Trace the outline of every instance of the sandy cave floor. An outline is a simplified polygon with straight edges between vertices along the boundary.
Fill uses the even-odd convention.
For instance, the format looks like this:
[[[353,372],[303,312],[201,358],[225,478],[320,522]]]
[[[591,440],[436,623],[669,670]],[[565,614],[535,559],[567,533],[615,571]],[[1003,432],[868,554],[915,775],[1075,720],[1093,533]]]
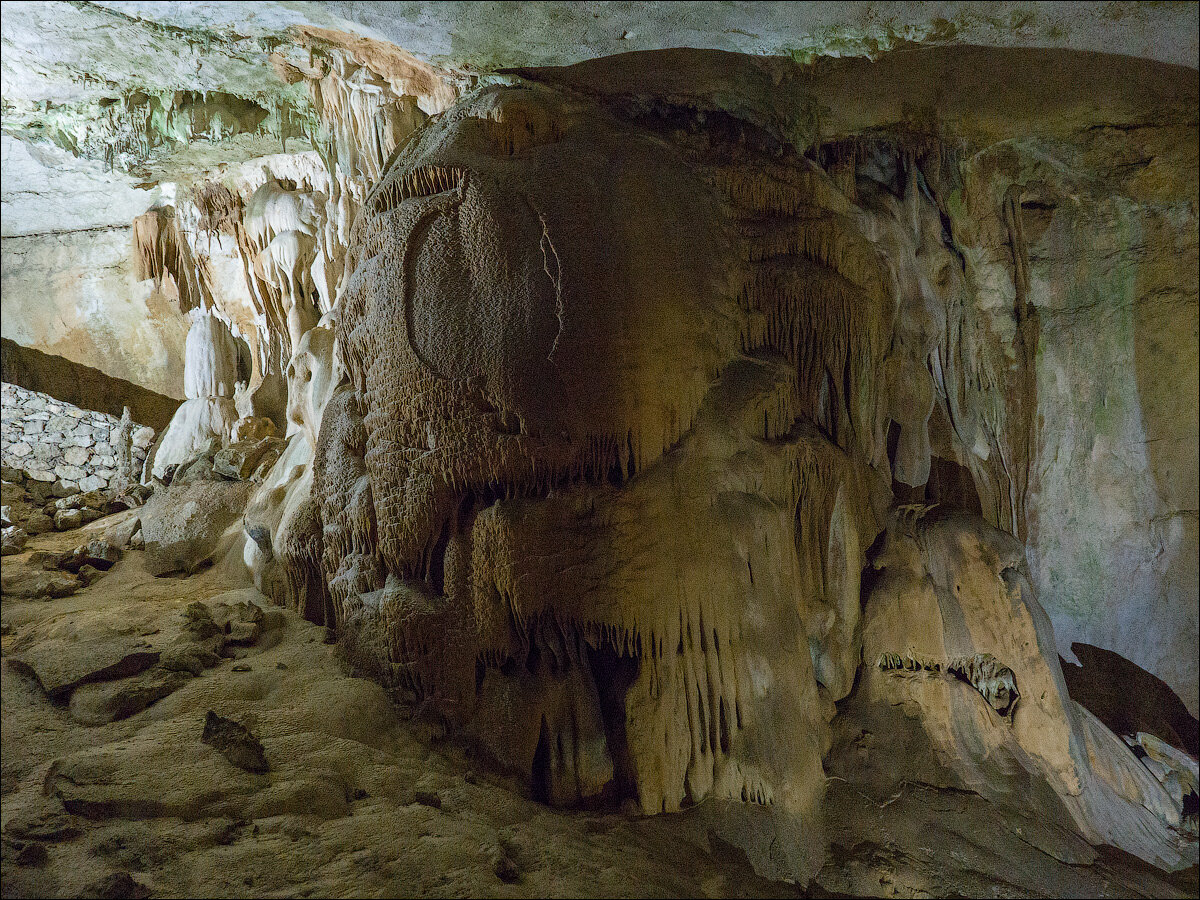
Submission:
[[[558,811],[531,801],[454,751],[433,749],[418,738],[408,712],[393,705],[379,685],[343,674],[323,631],[213,568],[186,579],[152,577],[143,569],[140,552],[130,550],[104,577],[70,597],[52,600],[3,599],[2,748],[3,896],[98,896],[117,889],[158,896],[803,896],[799,887],[757,878],[741,852],[725,844],[707,827],[703,811],[638,819],[612,813]],[[915,784],[879,798],[864,786],[831,779],[826,803],[830,858],[809,895],[944,896],[1194,896],[1196,870],[1171,878],[1113,853],[1086,869],[1060,863],[1023,838],[1020,827],[976,797]],[[249,601],[268,610],[258,639],[133,716],[92,728],[76,722],[66,701],[54,702],[14,659],[33,659],[66,679],[91,676],[114,660],[177,642],[185,608],[197,600],[211,606]],[[200,739],[208,710],[247,724],[261,741],[272,770],[260,776],[240,770]],[[69,550],[107,526],[103,519],[84,530],[34,537],[24,554],[3,558],[4,578],[21,577],[33,550]],[[76,704],[101,700],[142,673],[76,688]]]

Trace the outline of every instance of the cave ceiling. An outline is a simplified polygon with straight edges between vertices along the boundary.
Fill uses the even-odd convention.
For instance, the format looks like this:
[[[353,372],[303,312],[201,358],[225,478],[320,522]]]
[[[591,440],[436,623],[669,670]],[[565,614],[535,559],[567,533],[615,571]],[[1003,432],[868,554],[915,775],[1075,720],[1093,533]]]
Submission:
[[[298,73],[313,71],[314,53],[346,47],[387,74],[415,79],[417,100],[430,112],[442,109],[460,91],[507,68],[567,65],[620,53],[681,47],[721,50],[806,63],[833,57],[878,58],[924,45],[1060,49],[1114,53],[1195,67],[1198,43],[1193,5],[1132,3],[602,3],[281,3],[11,2],[5,7],[0,85],[3,97],[4,235],[44,233],[127,223],[130,210],[172,200],[173,183],[193,183],[271,154],[311,151],[321,120]],[[70,202],[63,201],[65,182],[76,184]]]

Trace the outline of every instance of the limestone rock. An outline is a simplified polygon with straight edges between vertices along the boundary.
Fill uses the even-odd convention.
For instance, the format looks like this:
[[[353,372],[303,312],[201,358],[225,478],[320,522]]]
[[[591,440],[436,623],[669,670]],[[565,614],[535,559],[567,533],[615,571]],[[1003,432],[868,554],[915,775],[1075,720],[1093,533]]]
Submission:
[[[30,554],[28,562],[29,566],[33,568],[41,568],[47,571],[53,571],[59,569],[64,561],[70,557],[70,553],[44,550],[36,550]]]
[[[84,514],[82,509],[65,509],[59,510],[54,514],[54,526],[56,530],[63,531],[81,527],[84,523]]]
[[[32,535],[40,534],[55,530],[54,520],[43,512],[35,511],[23,522],[23,527]]]
[[[150,668],[158,661],[161,652],[138,646],[138,642],[129,638],[122,640],[92,637],[81,641],[59,640],[48,640],[40,642],[26,650],[17,650],[9,659],[9,664],[33,676],[47,696],[56,701],[67,699],[76,688],[90,683],[130,677]]]
[[[23,552],[26,543],[29,535],[24,529],[16,526],[8,526],[3,528],[0,546],[0,555],[8,556]]]
[[[72,718],[84,725],[95,726],[126,718],[137,713],[186,684],[192,677],[191,673],[169,670],[159,665],[138,675],[113,681],[83,685],[72,691],[69,708]]]
[[[103,570],[88,564],[81,565],[76,575],[82,586],[89,586],[105,574]]]
[[[218,444],[214,441],[210,441],[209,445],[201,452],[178,465],[170,475],[169,483],[180,485],[200,481],[210,481],[215,479],[214,460],[218,450]]]
[[[121,557],[120,549],[106,541],[97,539],[75,549],[71,555],[61,563],[61,568],[71,572],[78,572],[84,565],[89,565],[101,571],[108,571]]]
[[[78,493],[79,489],[78,484],[74,481],[58,478],[51,487],[51,491],[52,495],[59,498],[68,497]],[[63,467],[56,467],[56,472]]]
[[[99,488],[95,488],[88,490],[84,490],[81,482],[81,492],[75,505],[77,507],[86,507],[97,510],[106,511],[107,505],[109,501],[109,495],[105,493]]]
[[[242,416],[232,430],[231,439],[236,445],[245,442],[254,443],[264,438],[276,436],[277,430],[272,420],[268,418],[259,416]]]
[[[233,720],[222,717],[210,710],[206,715],[201,741],[212,746],[234,765],[251,773],[261,774],[270,770],[270,765],[266,758],[262,745],[244,725]]]
[[[1000,800],[1014,791],[1013,772],[996,760],[1015,758],[1027,773],[1050,787],[1059,799],[1044,810],[1049,818],[1060,801],[1080,831],[1094,843],[1111,843],[1169,870],[1193,864],[1197,848],[1179,833],[1183,811],[1106,727],[1068,698],[1048,617],[1037,602],[1021,546],[1015,539],[962,512],[914,506],[895,513],[873,563],[877,571],[863,618],[864,698],[886,707],[913,704],[938,759],[981,794]]]
[[[172,671],[187,672],[194,676],[200,675],[205,669],[210,668],[218,664],[221,658],[217,653],[205,646],[193,643],[188,643],[167,648],[160,658],[159,666],[165,670]]]
[[[113,547],[120,550],[129,549],[133,535],[140,529],[141,525],[140,517],[135,511],[131,510],[124,520],[109,527],[104,533],[104,541]]]
[[[100,490],[108,485],[108,479],[101,474],[101,470],[98,469],[91,474],[84,477],[79,480],[79,490],[89,492]]]
[[[80,480],[88,476],[89,473],[78,465],[60,464],[54,467],[54,474],[64,482],[72,483],[77,485]]]
[[[249,483],[220,481],[196,481],[157,490],[140,512],[141,529],[145,545],[145,566],[154,574],[163,575],[178,571],[190,572],[209,559],[224,531],[240,518],[252,487]]]
[[[253,440],[249,440],[234,444],[217,452],[213,461],[213,469],[217,474],[233,479],[245,480],[252,475],[267,452],[275,451],[276,457],[283,442],[275,438],[268,436]]]

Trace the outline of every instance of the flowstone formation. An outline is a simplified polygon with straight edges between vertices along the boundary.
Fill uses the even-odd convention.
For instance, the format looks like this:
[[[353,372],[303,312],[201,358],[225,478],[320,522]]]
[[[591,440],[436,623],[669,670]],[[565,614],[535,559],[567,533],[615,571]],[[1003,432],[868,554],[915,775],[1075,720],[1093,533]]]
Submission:
[[[298,513],[306,600],[339,632],[345,658],[414,704],[437,730],[475,747],[551,803],[630,802],[645,814],[714,802],[716,818],[762,872],[804,881],[820,867],[823,766],[840,700],[879,696],[892,672],[933,672],[953,699],[918,693],[908,703],[945,766],[982,795],[1007,796],[1014,778],[1047,815],[1171,870],[1196,860],[1184,808],[1114,736],[1067,698],[1049,623],[1034,597],[1020,541],[1028,533],[1039,323],[1030,295],[1028,219],[1012,171],[965,155],[963,142],[903,131],[821,141],[801,155],[790,142],[805,125],[748,105],[737,117],[710,106],[730,77],[716,54],[699,60],[688,98],[644,94],[661,59],[622,69],[530,73],[520,85],[483,87],[413,135],[365,200],[350,238],[345,285],[332,318],[346,380],[324,409],[314,456],[310,505]],[[889,521],[922,516],[928,502],[962,510],[956,548],[972,534],[1000,536],[912,564],[955,592],[957,613],[939,599],[944,639],[925,610],[873,600],[886,584],[861,582],[868,552]],[[750,86],[772,76],[747,65]],[[906,627],[932,639],[905,643]]]
[[[148,460],[150,471],[155,477],[162,478],[171,467],[177,467],[214,446],[219,447],[229,440],[238,417],[233,396],[238,377],[238,346],[226,324],[208,311],[197,311],[193,317],[187,340],[184,375],[186,400],[178,409]]]
[[[941,507],[914,506],[896,511],[871,563],[877,573],[863,611],[863,673],[852,707],[837,728],[889,733],[902,742],[905,731],[923,732],[934,748],[925,765],[949,769],[949,781],[999,803],[1022,801],[1051,818],[1062,815],[1057,803],[1036,793],[1050,786],[1080,832],[1092,843],[1118,846],[1166,869],[1184,868],[1195,861],[1195,818],[1187,824],[1182,794],[1175,795],[1091,713],[1070,699],[1057,660],[1051,626],[1033,591],[1023,548],[1014,538],[963,512]]]

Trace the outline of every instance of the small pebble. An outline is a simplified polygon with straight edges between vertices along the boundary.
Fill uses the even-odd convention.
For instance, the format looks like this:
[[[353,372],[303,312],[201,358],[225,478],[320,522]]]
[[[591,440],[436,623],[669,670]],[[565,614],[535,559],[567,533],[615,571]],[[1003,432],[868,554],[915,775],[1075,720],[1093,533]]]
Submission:
[[[439,810],[442,808],[442,802],[439,794],[434,791],[429,791],[419,790],[415,792],[415,802]]]

